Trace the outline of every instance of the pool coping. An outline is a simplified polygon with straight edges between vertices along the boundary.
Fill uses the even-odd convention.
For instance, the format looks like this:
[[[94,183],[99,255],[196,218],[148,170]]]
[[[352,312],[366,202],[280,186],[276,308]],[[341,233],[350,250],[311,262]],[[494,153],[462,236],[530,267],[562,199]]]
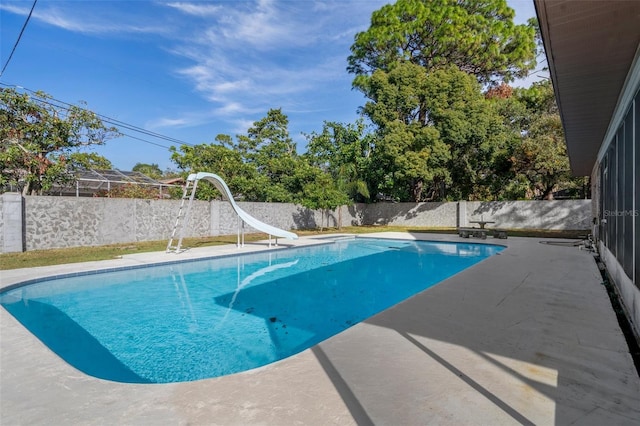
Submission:
[[[627,423],[640,420],[640,384],[591,254],[576,248],[540,247],[540,239],[512,238],[505,240],[463,240],[454,235],[435,234],[382,233],[365,236],[460,242],[494,243],[508,247],[498,256],[493,256],[427,290],[295,356],[243,373],[186,383],[139,385],[110,382],[86,376],[65,364],[1,308],[0,419],[3,424],[158,424],[430,424],[495,423],[564,424],[574,421]],[[20,270],[2,271],[2,288],[29,279],[99,267],[138,266],[168,258],[161,253],[128,255],[116,260]],[[212,252],[230,255],[238,253],[234,245],[193,250],[189,255],[207,257]],[[307,237],[294,242],[298,245],[318,243]],[[243,250],[266,250],[259,243]]]

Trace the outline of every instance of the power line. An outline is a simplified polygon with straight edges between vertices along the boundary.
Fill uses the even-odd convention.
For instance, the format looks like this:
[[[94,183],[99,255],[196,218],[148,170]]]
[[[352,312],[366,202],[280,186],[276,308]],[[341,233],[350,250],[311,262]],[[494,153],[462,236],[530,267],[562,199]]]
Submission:
[[[91,111],[85,108],[50,97],[46,98],[41,96],[38,92],[32,90],[21,86],[7,84],[0,82],[0,85],[8,87],[23,89],[31,94],[41,102],[63,110],[68,111],[73,107],[89,112],[100,118],[103,122],[152,137],[174,143],[193,147],[195,145],[179,139],[160,134],[156,132],[150,131],[134,125]],[[169,149],[170,147],[149,141],[145,139],[127,134],[119,131],[120,134],[142,142],[164,148]]]
[[[133,139],[140,141],[163,148],[170,149],[170,147],[153,142],[147,140],[128,134],[126,134],[122,132],[119,132],[124,136],[126,136]]]
[[[193,146],[193,145],[181,140],[147,130],[139,127],[89,110],[85,108],[50,97],[49,99],[63,105],[57,105],[49,102],[47,98],[43,98],[35,91],[22,87],[26,91],[30,92],[34,96],[40,100],[40,101],[64,110],[69,111],[72,106],[92,113],[101,118],[103,122],[107,123],[150,136],[165,140],[171,142]]]
[[[193,146],[193,145],[181,140],[154,132],[104,115],[91,111],[73,104],[68,103],[51,97],[50,99],[62,105],[55,105],[47,101],[47,99],[41,97],[35,92],[29,89],[23,88],[32,94],[42,102],[49,104],[68,111],[72,106],[92,113],[102,119],[102,121],[113,125],[118,126],[150,136],[165,140],[171,142]]]
[[[31,17],[37,2],[37,0],[34,0],[33,4],[29,13],[22,28],[16,41],[9,56],[2,69],[0,72],[0,77],[3,75],[19,43],[22,36]]]

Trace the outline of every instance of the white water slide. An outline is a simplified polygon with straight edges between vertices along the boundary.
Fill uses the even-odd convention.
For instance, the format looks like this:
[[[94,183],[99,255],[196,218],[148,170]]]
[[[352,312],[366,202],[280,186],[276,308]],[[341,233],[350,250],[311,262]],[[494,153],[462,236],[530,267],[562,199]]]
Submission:
[[[199,172],[188,176],[187,180],[194,183],[203,179],[208,181],[215,185],[224,198],[228,200],[236,214],[242,222],[259,231],[269,234],[270,241],[272,236],[276,237],[276,246],[278,237],[290,239],[294,240],[298,238],[297,234],[272,226],[261,221],[252,216],[239,207],[235,201],[232,194],[224,180],[219,176],[215,174],[206,172]],[[242,232],[243,236],[242,241],[244,245],[244,232]],[[240,245],[240,239],[237,244]],[[240,228],[239,233],[240,236]]]

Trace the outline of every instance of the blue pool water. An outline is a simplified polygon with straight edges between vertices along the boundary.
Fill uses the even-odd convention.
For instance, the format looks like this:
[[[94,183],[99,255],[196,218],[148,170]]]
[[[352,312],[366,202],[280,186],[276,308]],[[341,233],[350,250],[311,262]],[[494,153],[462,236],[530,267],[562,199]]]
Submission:
[[[48,280],[19,287],[0,293],[1,305],[52,350],[72,366],[92,376],[113,381],[135,383],[163,383],[189,381],[225,375],[262,366],[297,353],[389,307],[502,250],[501,246],[466,243],[443,243],[364,238],[358,238],[309,247],[170,264]]]

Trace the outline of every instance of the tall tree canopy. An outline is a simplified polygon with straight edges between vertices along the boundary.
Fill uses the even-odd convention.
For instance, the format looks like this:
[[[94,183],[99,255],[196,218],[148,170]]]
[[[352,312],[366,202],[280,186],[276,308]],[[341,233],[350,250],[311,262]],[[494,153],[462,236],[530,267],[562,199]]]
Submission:
[[[13,185],[21,189],[24,194],[35,194],[48,189],[55,183],[66,183],[74,179],[73,173],[76,168],[85,166],[85,158],[72,155],[81,149],[93,145],[101,144],[118,134],[116,129],[106,127],[97,115],[85,109],[75,106],[64,108],[55,105],[49,96],[42,92],[38,92],[33,96],[19,93],[12,89],[0,89],[0,163],[2,167],[0,178],[0,185]]]
[[[238,135],[235,149],[240,152],[245,162],[255,167],[260,177],[267,180],[261,187],[263,192],[261,197],[266,201],[283,202],[291,202],[295,196],[301,189],[296,172],[299,160],[295,144],[290,136],[288,129],[288,117],[279,109],[270,109],[265,117],[253,123],[253,126],[249,128],[246,135]]]
[[[229,135],[217,135],[215,144],[203,144],[192,147],[183,145],[179,149],[172,147],[172,160],[183,170],[211,171],[221,176],[228,184],[235,196],[247,201],[288,202],[302,203],[307,195],[312,194],[315,199],[327,196],[307,186],[318,180],[322,171],[308,163],[307,158],[297,154],[295,145],[288,133],[288,117],[279,109],[270,109],[266,116],[255,122],[245,135],[237,135],[235,143]],[[214,188],[205,184],[198,189],[198,198],[203,199],[211,199],[219,196]]]
[[[402,63],[389,72],[378,70],[372,76],[369,82],[370,100],[363,108],[363,112],[378,128],[378,136],[373,147],[371,159],[379,191],[402,201],[428,201],[450,199],[483,199],[496,197],[496,180],[510,167],[504,164],[508,156],[507,144],[510,134],[493,103],[484,96],[476,79],[454,67],[427,72],[423,67],[409,63]]]
[[[355,124],[345,124],[334,122],[325,122],[320,133],[313,132],[307,136],[308,141],[306,157],[312,165],[328,173],[339,188],[347,194],[352,201],[368,201],[370,197],[369,184],[370,156],[374,135],[368,132],[363,120],[359,119]]]
[[[409,62],[430,70],[456,65],[461,70],[477,77],[481,83],[506,81],[525,76],[535,65],[535,28],[531,25],[517,25],[513,23],[514,11],[507,6],[506,0],[399,0],[392,4],[386,5],[373,13],[369,29],[356,35],[348,61],[348,71],[355,74],[354,86],[366,93],[366,78],[377,70],[389,71],[399,63]]]
[[[481,86],[497,87],[506,81],[526,75],[535,65],[535,25],[514,25],[514,13],[503,0],[466,1],[450,0],[399,0],[373,13],[370,28],[356,35],[349,59],[348,70],[356,75],[352,85],[370,99],[361,110],[377,127],[377,137],[370,157],[376,190],[399,200],[414,201],[499,198],[501,183],[510,172],[509,155],[514,132],[500,115],[497,106],[483,95]]]
[[[544,80],[524,89],[516,89],[515,94],[515,100],[520,103],[526,112],[523,121],[523,134],[520,143],[514,151],[512,159],[514,170],[519,180],[527,182],[527,198],[535,198],[552,199],[554,190],[563,183],[567,186],[580,185],[581,178],[572,179],[561,120],[558,110],[552,85],[550,80]]]

